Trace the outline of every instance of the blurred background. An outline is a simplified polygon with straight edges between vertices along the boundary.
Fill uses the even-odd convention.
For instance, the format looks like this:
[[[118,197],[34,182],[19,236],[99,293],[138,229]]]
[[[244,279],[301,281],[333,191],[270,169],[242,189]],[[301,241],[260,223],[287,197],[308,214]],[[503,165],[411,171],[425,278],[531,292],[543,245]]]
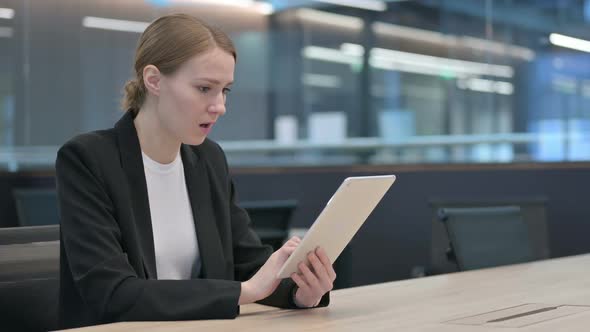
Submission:
[[[0,243],[10,247],[3,257],[16,257],[13,252],[54,261],[44,271],[3,268],[6,280],[55,276],[58,253],[36,248],[27,255],[29,242],[56,243],[60,229],[55,194],[54,163],[57,150],[70,137],[83,132],[111,127],[122,115],[119,105],[125,81],[131,78],[136,40],[151,20],[168,13],[182,12],[198,16],[228,32],[239,49],[235,83],[228,98],[228,111],[211,135],[226,151],[243,206],[251,213],[253,225],[265,242],[277,247],[289,234],[304,234],[343,179],[355,175],[397,174],[398,180],[338,260],[339,288],[590,252],[590,58],[590,0],[292,0],[255,1],[241,0],[0,0],[0,226],[10,232],[21,230],[30,233]]]
[[[223,28],[235,41],[239,54],[235,85],[228,102],[228,113],[211,137],[223,143],[233,165],[348,165],[353,164],[581,161],[590,159],[590,82],[588,29],[590,2],[585,0],[526,0],[302,1],[104,0],[0,0],[0,167],[10,171],[52,166],[57,148],[67,139],[79,133],[111,126],[120,116],[119,102],[124,82],[132,76],[133,55],[139,35],[151,20],[166,13],[181,12],[193,14]]]

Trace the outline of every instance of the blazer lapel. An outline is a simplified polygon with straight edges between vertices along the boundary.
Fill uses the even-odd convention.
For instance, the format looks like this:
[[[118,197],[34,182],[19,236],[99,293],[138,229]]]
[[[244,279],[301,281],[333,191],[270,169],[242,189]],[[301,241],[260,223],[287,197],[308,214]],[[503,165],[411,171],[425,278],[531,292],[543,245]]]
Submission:
[[[134,124],[132,114],[128,111],[117,123],[115,127],[120,150],[120,155],[122,166],[128,180],[128,188],[138,233],[146,274],[148,279],[157,279],[157,272],[155,258],[155,252],[148,195],[140,144]]]
[[[185,179],[190,200],[197,234],[200,255],[202,262],[202,277],[212,279],[226,279],[234,276],[227,276],[225,269],[225,261],[219,234],[215,221],[215,215],[211,198],[210,181],[205,162],[198,153],[189,146],[183,144],[181,147],[181,155],[183,162],[185,174]]]

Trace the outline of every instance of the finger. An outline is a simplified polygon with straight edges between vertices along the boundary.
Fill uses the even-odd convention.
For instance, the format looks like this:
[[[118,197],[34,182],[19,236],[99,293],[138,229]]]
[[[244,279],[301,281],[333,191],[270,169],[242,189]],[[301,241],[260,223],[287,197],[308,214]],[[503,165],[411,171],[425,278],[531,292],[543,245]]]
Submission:
[[[327,272],[325,267],[315,253],[316,252],[312,252],[308,254],[308,258],[313,267],[315,276],[316,276],[324,291],[328,291],[332,289],[332,282]]]
[[[284,246],[296,247],[300,244],[296,242],[290,240],[290,241],[287,242],[282,245]]]
[[[299,288],[301,290],[305,292],[309,292],[310,291],[310,287],[302,277],[296,273],[293,273],[291,276],[292,279],[296,284]]]
[[[288,242],[286,243],[282,246],[292,247],[296,247],[299,245],[297,244],[292,242]]]
[[[327,254],[323,248],[319,247],[320,248],[316,249],[316,254],[326,269],[331,281],[333,282],[336,278],[336,273],[330,260],[327,255]]]
[[[280,249],[283,253],[284,253],[288,255],[289,257],[296,249],[296,247],[284,246]]]
[[[298,242],[294,241],[296,240],[291,239],[289,240],[282,245],[285,246],[292,246],[294,247],[298,246]]]
[[[310,269],[302,262],[300,263],[299,264],[299,269],[306,282],[310,287],[311,291],[314,293],[318,293],[318,294],[322,292],[322,286],[321,286],[319,281]]]

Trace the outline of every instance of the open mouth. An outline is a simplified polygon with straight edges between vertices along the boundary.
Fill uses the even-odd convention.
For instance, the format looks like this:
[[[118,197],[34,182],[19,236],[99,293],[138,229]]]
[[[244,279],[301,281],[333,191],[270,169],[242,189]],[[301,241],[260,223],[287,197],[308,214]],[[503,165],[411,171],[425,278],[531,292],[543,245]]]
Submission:
[[[211,127],[212,125],[212,123],[203,123],[205,124],[200,124],[200,127],[205,128],[206,128],[206,129]]]

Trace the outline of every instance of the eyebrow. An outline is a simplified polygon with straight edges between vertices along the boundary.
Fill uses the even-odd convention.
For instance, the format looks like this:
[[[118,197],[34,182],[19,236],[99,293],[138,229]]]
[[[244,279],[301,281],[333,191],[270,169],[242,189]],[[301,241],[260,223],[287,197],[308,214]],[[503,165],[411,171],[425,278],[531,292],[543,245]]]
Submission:
[[[214,84],[221,85],[221,82],[215,79],[209,78],[199,78],[197,79],[207,81]],[[226,85],[230,85],[233,84],[233,81],[231,81],[226,84]]]

